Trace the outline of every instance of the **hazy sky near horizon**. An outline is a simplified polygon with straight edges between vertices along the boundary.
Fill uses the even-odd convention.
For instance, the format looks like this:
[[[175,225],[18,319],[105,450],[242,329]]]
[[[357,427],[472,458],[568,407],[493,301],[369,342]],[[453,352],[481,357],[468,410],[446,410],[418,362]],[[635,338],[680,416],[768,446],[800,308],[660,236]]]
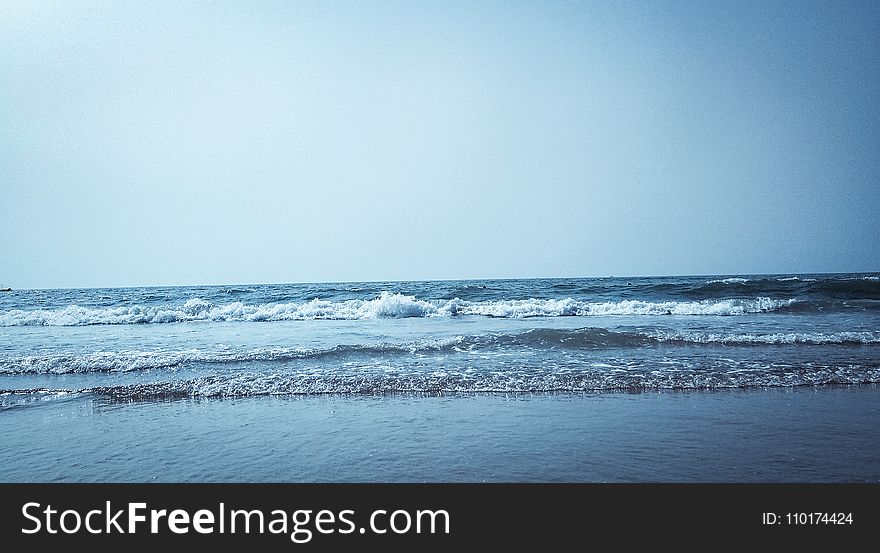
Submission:
[[[43,2],[10,0],[0,4],[0,287],[59,287],[503,277],[880,271],[880,4],[873,2]]]

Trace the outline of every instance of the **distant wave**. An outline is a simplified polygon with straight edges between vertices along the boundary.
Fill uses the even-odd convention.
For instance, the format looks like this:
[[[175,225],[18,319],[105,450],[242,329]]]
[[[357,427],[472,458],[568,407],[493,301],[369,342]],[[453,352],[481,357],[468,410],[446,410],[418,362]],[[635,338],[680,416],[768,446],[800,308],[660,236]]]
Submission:
[[[566,316],[655,315],[736,315],[774,311],[794,304],[796,300],[776,300],[764,297],[751,299],[735,299],[692,301],[667,301],[659,302],[635,300],[629,300],[602,302],[592,302],[576,301],[569,298],[561,300],[527,300],[493,301],[455,306],[455,313],[460,314],[510,318]]]
[[[821,278],[802,276],[782,276],[746,278],[742,277],[733,277],[708,280],[697,286],[677,285],[661,285],[668,293],[681,293],[691,297],[701,297],[710,298],[728,295],[742,295],[788,297],[793,295],[815,300],[834,299],[850,299],[875,300],[880,299],[880,276],[868,275],[870,276]]]
[[[706,281],[706,284],[744,284],[752,282],[760,282],[761,280],[765,280],[769,281],[769,279],[751,279],[739,277],[729,277],[731,278],[718,279],[714,279]],[[817,279],[804,277],[791,276],[789,277],[780,277],[773,279],[777,282],[817,282]],[[863,277],[867,279],[876,277]]]
[[[217,304],[195,297],[175,307],[141,305],[93,308],[71,305],[55,310],[10,310],[0,314],[0,326],[65,326],[143,324],[207,321],[246,321],[250,322],[323,319],[342,320],[472,315],[507,318],[618,315],[736,315],[774,311],[793,306],[796,302],[792,299],[757,298],[690,301],[664,301],[660,302],[633,300],[590,302],[570,298],[479,301],[466,301],[461,299],[426,301],[398,293],[383,292],[378,297],[368,300],[329,301],[317,299],[300,303],[271,303],[251,305],[240,302]]]
[[[793,276],[795,277],[789,277],[779,278],[775,279],[779,282],[817,282],[817,279],[813,278],[804,278]]]
[[[719,284],[717,283],[726,284],[744,284],[750,281],[749,279],[736,277],[731,277],[733,278],[717,279],[710,280],[705,283],[710,284]]]
[[[794,276],[783,276],[779,277],[750,278],[736,277],[731,277],[719,279],[713,279],[706,281],[706,284],[740,284],[766,282],[773,280],[780,282],[819,282],[819,279],[810,277]],[[876,282],[880,281],[880,276],[869,275],[867,276],[840,278],[830,278],[822,279],[822,282],[827,283],[859,281],[869,281]]]
[[[57,374],[147,371],[192,366],[249,363],[281,363],[341,358],[372,359],[421,354],[499,351],[548,350],[594,350],[640,348],[666,344],[685,346],[718,345],[747,347],[752,346],[830,345],[853,346],[867,346],[880,345],[880,331],[866,332],[739,334],[684,332],[635,332],[613,331],[602,328],[583,328],[579,329],[535,329],[520,333],[500,333],[398,343],[344,344],[326,348],[282,347],[278,346],[246,349],[221,348],[216,350],[146,351],[104,351],[76,354],[59,354],[0,357],[0,374]]]

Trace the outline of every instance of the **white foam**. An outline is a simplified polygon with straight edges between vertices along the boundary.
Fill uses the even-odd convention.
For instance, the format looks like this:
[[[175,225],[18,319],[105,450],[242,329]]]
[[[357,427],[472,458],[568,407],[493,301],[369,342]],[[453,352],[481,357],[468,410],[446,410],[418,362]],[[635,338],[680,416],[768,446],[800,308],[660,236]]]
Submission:
[[[570,298],[560,300],[544,299],[508,300],[480,302],[466,302],[458,300],[456,313],[460,315],[480,315],[493,317],[512,318],[570,316],[584,314],[583,309],[584,303],[575,301]]]
[[[802,282],[816,282],[817,279],[813,278],[802,278],[796,276],[792,277],[788,277],[780,278],[775,279],[779,282],[793,282],[797,281]]]
[[[0,357],[0,374],[32,373],[49,374],[59,374],[89,372],[125,372],[172,368],[188,364],[201,364],[296,360],[366,351],[373,354],[394,353],[414,353],[439,350],[464,343],[466,339],[462,335],[450,338],[425,340],[397,343],[383,343],[363,345],[342,345],[321,349],[275,346],[246,349],[221,348],[214,350],[191,349],[175,351],[160,350],[148,351],[129,350],[80,353]]]
[[[59,310],[13,310],[0,314],[0,326],[72,326],[106,324],[136,324],[205,321],[268,321],[324,319],[354,319],[423,317],[437,312],[437,307],[430,303],[397,293],[384,292],[374,300],[352,300],[337,302],[315,299],[305,303],[285,303],[250,305],[237,302],[221,305],[215,305],[199,298],[193,298],[176,308],[140,306],[105,308],[89,308],[71,305]]]
[[[89,308],[71,305],[59,310],[13,310],[0,314],[0,326],[66,326],[136,324],[212,321],[240,321],[249,322],[326,319],[346,320],[469,315],[510,318],[577,316],[642,315],[733,315],[772,311],[792,304],[796,300],[776,300],[769,298],[653,302],[636,300],[626,300],[614,302],[588,302],[571,299],[530,299],[472,302],[456,299],[431,302],[398,293],[385,292],[372,300],[350,300],[338,302],[316,299],[303,303],[279,303],[250,305],[239,302],[217,305],[195,297],[176,307],[133,306],[106,308]]]
[[[777,386],[860,384],[880,382],[880,370],[872,364],[816,365],[780,364],[768,369],[764,364],[731,361],[722,363],[693,364],[688,362],[657,369],[655,362],[648,365],[638,363],[581,365],[576,371],[561,371],[555,366],[539,369],[531,368],[510,368],[502,371],[472,372],[451,368],[429,372],[393,371],[383,364],[359,365],[355,371],[337,372],[329,379],[320,372],[307,375],[262,374],[242,374],[210,376],[189,380],[90,388],[79,391],[103,394],[118,398],[139,399],[178,397],[225,397],[300,394],[342,394],[449,393],[572,392],[602,390],[713,389]],[[32,392],[45,393],[50,390],[40,389]],[[17,390],[19,396],[30,390]]]
[[[396,318],[423,317],[437,311],[437,307],[426,301],[418,300],[413,296],[405,296],[398,293],[394,294],[383,292],[378,299],[363,302],[358,308],[359,318]]]
[[[41,373],[60,374],[97,371],[108,372],[122,372],[152,369],[175,366],[190,361],[205,359],[205,354],[196,350],[174,352],[158,351],[131,351],[109,352],[102,351],[76,355],[62,355],[30,356],[0,359],[0,373]]]
[[[670,301],[664,302],[650,302],[634,300],[626,300],[618,302],[587,304],[584,314],[591,315],[720,315],[724,316],[773,311],[792,304],[795,300],[775,300],[763,297],[752,299],[709,300],[685,302]]]
[[[716,279],[707,281],[706,283],[709,284],[721,283],[722,284],[742,284],[750,281],[749,279],[734,277],[735,278]]]

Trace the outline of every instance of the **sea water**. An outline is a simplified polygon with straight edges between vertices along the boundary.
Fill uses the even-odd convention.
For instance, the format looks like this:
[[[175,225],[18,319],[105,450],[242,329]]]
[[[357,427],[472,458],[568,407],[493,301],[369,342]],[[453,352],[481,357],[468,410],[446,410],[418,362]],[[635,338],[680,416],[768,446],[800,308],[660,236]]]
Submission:
[[[224,459],[216,443],[245,443],[262,432],[236,426],[233,419],[182,429],[166,417],[179,415],[194,421],[206,409],[259,426],[298,405],[283,399],[325,398],[309,407],[342,413],[375,405],[434,429],[435,441],[422,436],[405,456],[392,456],[400,474],[422,479],[639,479],[638,471],[594,476],[582,471],[535,473],[523,468],[529,443],[541,444],[547,427],[532,424],[533,437],[518,436],[522,458],[484,472],[412,471],[427,466],[418,453],[474,424],[474,397],[532,398],[531,403],[503,404],[513,412],[568,419],[560,405],[577,411],[602,394],[688,394],[700,411],[721,396],[707,394],[740,390],[794,390],[862,387],[861,402],[872,403],[880,377],[880,277],[875,274],[821,274],[393,282],[32,290],[0,292],[0,453],[6,465],[0,479],[142,479],[145,460],[135,457],[111,470],[84,469],[69,453],[98,462],[107,449],[163,444],[185,458],[184,441],[204,454],[194,467],[177,458],[188,470],[159,475],[167,480],[209,478],[198,468],[211,466],[216,479],[245,477],[221,468],[248,464],[252,449]],[[358,479],[355,473],[340,473],[319,443],[340,428],[327,421],[314,429],[312,466],[325,466],[323,473],[284,470],[258,479]],[[878,414],[876,409],[836,416],[857,444],[869,438]],[[866,461],[842,478],[873,479],[880,471],[868,445]],[[364,410],[359,432],[382,434],[389,427]],[[531,427],[509,413],[489,425],[512,430]],[[556,436],[562,449],[584,437],[572,428]],[[122,430],[137,427],[137,443],[129,443]],[[534,398],[553,396],[558,403],[541,407]],[[641,432],[652,416],[646,412],[634,432]],[[473,447],[489,439],[473,437],[461,447]],[[76,444],[59,445],[62,436],[78,436]],[[424,412],[443,407],[439,422]],[[729,473],[736,480],[766,473]],[[111,435],[114,447],[94,444]],[[793,473],[809,480],[822,472],[818,472]],[[622,467],[632,458],[620,459],[608,465]],[[672,453],[657,449],[653,455],[663,459]],[[388,477],[366,471],[363,479]],[[612,408],[600,416],[613,420]]]
[[[0,294],[0,408],[31,401],[47,394],[90,393],[116,398],[216,397],[289,394],[362,393],[532,392],[667,389],[701,389],[869,383],[880,382],[880,279],[875,275],[800,275],[794,276],[562,279],[213,286],[60,290],[18,290]]]

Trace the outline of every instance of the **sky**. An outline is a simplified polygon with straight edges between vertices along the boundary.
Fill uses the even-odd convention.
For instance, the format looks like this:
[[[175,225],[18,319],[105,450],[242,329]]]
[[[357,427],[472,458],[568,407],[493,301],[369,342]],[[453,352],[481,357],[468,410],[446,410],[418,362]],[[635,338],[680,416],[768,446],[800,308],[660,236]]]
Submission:
[[[537,1],[65,2],[6,0],[0,3],[0,286],[26,288],[429,279],[880,271],[880,4],[873,2],[569,2]]]

